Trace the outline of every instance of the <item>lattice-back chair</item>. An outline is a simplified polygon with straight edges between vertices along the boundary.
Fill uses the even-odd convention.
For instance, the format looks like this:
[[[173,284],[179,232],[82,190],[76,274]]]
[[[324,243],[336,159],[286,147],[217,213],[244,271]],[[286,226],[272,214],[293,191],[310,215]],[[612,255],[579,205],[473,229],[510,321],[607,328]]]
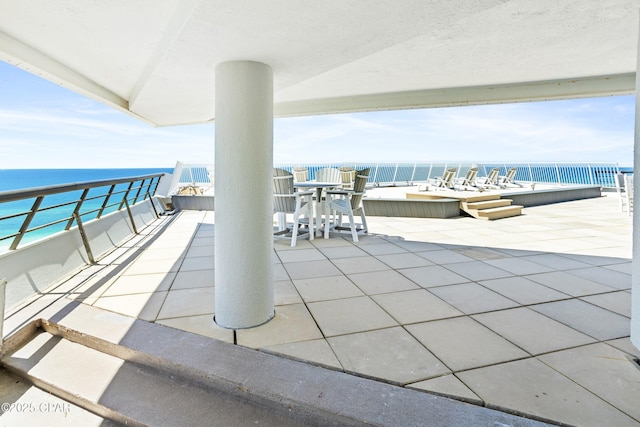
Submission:
[[[356,176],[354,181],[353,190],[328,190],[327,195],[325,212],[326,213],[324,237],[329,238],[330,225],[329,216],[334,211],[337,215],[336,222],[333,228],[337,230],[351,230],[353,242],[358,242],[358,232],[368,232],[364,207],[362,200],[365,194],[370,171],[370,167],[356,172]],[[349,219],[349,227],[344,227],[342,223],[342,215],[347,215]],[[355,222],[354,215],[360,215],[361,223],[360,229]]]
[[[313,240],[315,234],[312,229],[311,211],[313,191],[299,192],[295,191],[293,174],[283,169],[273,168],[273,192],[274,204],[273,213],[279,213],[279,230],[273,234],[278,235],[286,234],[291,231],[291,246],[295,248],[300,225],[304,222],[309,225],[309,239]],[[287,226],[286,219],[287,214],[293,215],[293,223],[290,231]],[[305,216],[305,218],[300,217]]]
[[[305,182],[309,180],[309,175],[308,168],[306,167],[293,167],[292,171],[293,171],[294,178],[295,182]]]

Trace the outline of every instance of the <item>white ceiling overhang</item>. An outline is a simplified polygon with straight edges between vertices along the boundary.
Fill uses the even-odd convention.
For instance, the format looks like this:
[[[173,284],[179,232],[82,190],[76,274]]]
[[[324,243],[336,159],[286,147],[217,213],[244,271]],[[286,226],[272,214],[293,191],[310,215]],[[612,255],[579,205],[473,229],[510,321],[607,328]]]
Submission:
[[[275,114],[281,116],[522,101],[632,93],[635,87],[639,0],[468,0],[463,2],[446,0],[328,0],[322,1],[292,0],[120,0],[98,1],[76,0],[0,0],[0,59],[157,125],[199,123],[215,119],[215,65],[230,60],[249,60],[267,63],[274,69]]]

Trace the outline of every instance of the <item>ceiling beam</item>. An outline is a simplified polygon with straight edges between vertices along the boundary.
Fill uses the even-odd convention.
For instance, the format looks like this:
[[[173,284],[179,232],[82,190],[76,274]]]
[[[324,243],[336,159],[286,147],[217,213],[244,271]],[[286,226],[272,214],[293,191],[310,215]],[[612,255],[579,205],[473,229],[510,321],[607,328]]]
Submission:
[[[635,73],[622,74],[513,84],[449,88],[350,96],[275,103],[274,112],[275,117],[286,117],[338,113],[445,107],[554,100],[631,94],[635,93]]]

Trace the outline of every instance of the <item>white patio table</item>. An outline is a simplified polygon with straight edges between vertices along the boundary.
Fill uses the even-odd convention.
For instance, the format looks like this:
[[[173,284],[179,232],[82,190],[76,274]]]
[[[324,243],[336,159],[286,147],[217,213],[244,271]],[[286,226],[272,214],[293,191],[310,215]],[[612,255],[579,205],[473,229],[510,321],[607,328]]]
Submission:
[[[319,203],[321,203],[322,190],[328,188],[332,188],[341,187],[342,183],[340,182],[331,182],[309,181],[303,182],[295,182],[293,187],[300,188],[316,188],[316,193],[315,212],[314,214],[316,222],[316,236],[318,236],[320,232],[322,218],[318,208],[319,208]]]

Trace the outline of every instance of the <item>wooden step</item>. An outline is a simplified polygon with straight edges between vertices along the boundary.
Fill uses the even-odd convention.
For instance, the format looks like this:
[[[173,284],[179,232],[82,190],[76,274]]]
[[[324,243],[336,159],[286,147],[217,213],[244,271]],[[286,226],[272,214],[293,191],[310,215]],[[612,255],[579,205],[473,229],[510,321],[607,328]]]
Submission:
[[[487,209],[479,210],[477,211],[478,217],[476,218],[490,220],[503,218],[521,215],[523,206],[517,205],[510,205],[512,206],[499,207]]]
[[[501,197],[499,193],[482,193],[484,194],[472,195],[468,196],[460,197],[461,202],[472,203],[485,201],[496,200],[500,200],[500,196]]]
[[[489,200],[473,202],[466,202],[466,208],[471,209],[478,209],[476,210],[488,209],[498,207],[509,206],[513,201],[509,199],[496,199],[494,200]]]

